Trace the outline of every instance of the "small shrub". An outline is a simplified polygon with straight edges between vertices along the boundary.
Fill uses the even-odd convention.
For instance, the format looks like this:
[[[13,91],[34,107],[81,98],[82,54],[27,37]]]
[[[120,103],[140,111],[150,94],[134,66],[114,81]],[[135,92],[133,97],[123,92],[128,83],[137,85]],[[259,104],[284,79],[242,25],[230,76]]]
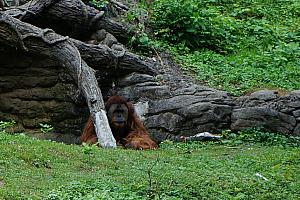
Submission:
[[[0,132],[5,132],[5,129],[11,127],[15,125],[17,123],[13,120],[11,121],[6,121],[8,122],[0,121]]]
[[[233,144],[238,145],[244,142],[255,143],[261,143],[266,145],[277,146],[283,146],[300,147],[300,137],[290,136],[283,135],[282,133],[274,133],[257,129],[250,129],[246,130],[240,131],[236,133],[232,132],[229,130],[223,131],[222,134],[224,139],[221,143],[228,144]]]
[[[89,2],[93,5],[98,8],[102,8],[107,6],[106,5],[110,2],[107,0],[90,0]]]
[[[216,9],[204,1],[192,0],[187,1],[185,0],[159,0],[153,2],[153,13],[151,17],[151,24],[154,30],[155,35],[162,39],[175,44],[183,43],[188,47],[192,49],[201,48],[205,48],[224,53],[231,52],[235,46],[235,38],[232,32],[234,32],[237,27],[233,20],[228,17],[221,17],[221,13]]]
[[[90,145],[85,143],[83,143],[83,145],[82,152],[87,155],[93,155],[96,151],[97,147],[98,149],[97,144]]]
[[[52,125],[40,123],[41,124],[39,124],[41,128],[40,127],[41,132],[46,133],[47,133],[51,132],[54,128],[53,129]]]

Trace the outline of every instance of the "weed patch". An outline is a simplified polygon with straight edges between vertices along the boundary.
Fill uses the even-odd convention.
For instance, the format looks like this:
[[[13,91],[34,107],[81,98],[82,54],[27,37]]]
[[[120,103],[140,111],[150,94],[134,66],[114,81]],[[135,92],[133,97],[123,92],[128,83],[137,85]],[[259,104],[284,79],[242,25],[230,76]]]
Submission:
[[[120,149],[105,149],[74,145],[68,145],[47,141],[42,141],[21,135],[12,135],[0,132],[0,181],[5,184],[0,185],[0,195],[2,199],[134,199],[231,199],[235,198],[242,199],[298,199],[300,195],[299,191],[300,183],[300,162],[299,147],[289,144],[285,144],[284,140],[278,139],[278,143],[270,142],[266,145],[258,140],[264,139],[250,139],[259,132],[248,131],[235,136],[227,132],[229,142],[222,143],[210,142],[174,143],[166,141],[161,145],[160,149],[153,151],[139,151]],[[277,136],[270,136],[269,140],[277,140]],[[257,138],[264,138],[262,135]]]

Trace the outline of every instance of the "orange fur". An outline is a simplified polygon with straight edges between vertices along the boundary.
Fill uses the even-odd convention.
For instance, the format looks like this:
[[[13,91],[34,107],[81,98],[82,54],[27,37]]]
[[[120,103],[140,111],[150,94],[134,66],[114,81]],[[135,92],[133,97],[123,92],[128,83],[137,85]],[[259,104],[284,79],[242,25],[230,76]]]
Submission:
[[[135,131],[131,131],[126,137],[124,140],[125,140],[124,145],[125,148],[130,148],[138,150],[145,149],[155,149],[157,148],[157,144],[151,139],[147,133]]]
[[[130,148],[139,150],[140,149],[155,149],[159,146],[151,139],[147,131],[135,112],[134,107],[132,103],[127,101],[121,96],[112,96],[108,98],[105,104],[106,110],[108,111],[112,104],[125,104],[128,110],[128,118],[126,128],[125,126],[120,130],[116,130],[113,125],[113,122],[109,121],[113,134],[118,144],[120,144],[126,148]],[[97,143],[97,138],[91,117],[90,117],[87,122],[84,128],[83,133],[81,137],[81,141],[86,143],[93,144]]]
[[[97,143],[97,138],[96,134],[92,120],[92,119],[93,118],[89,117],[88,121],[87,121],[83,130],[83,133],[80,138],[81,141],[84,142],[88,144],[93,144]]]

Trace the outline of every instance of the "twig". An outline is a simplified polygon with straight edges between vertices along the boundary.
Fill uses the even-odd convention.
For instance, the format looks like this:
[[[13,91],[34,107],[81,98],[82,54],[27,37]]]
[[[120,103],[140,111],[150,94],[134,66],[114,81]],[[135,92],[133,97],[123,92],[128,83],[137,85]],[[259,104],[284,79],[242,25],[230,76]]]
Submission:
[[[152,47],[153,50],[157,56],[160,61],[161,66],[165,65],[164,64],[160,56],[154,47]]]
[[[127,11],[130,9],[125,5],[121,3],[116,1],[117,0],[110,0],[111,3],[116,5],[120,8]]]

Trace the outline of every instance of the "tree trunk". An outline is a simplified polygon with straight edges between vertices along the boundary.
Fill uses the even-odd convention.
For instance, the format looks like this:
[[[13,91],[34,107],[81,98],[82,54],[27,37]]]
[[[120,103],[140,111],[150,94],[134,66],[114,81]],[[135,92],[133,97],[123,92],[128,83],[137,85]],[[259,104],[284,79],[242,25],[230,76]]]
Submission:
[[[63,26],[69,25],[70,27],[77,28],[79,32],[86,31],[93,31],[97,30],[104,29],[115,36],[120,42],[127,42],[131,34],[132,34],[127,27],[109,18],[104,15],[104,11],[100,11],[96,9],[86,5],[80,0],[32,0],[25,4],[16,8],[5,11],[8,14],[16,18],[20,18],[24,21],[29,22],[36,19],[37,16],[39,16],[39,20],[44,20],[45,24],[49,21],[53,20],[57,22],[63,22]]]
[[[93,45],[85,43],[75,39],[71,39],[80,52],[83,59],[85,59],[87,63],[95,69],[100,69],[102,68],[108,71],[112,71],[116,69],[114,68],[118,66],[118,70],[125,71],[128,73],[133,72],[137,72],[146,74],[155,75],[158,73],[156,63],[150,59],[139,56],[129,52],[124,49],[126,51],[121,56],[117,56],[116,50],[105,45]]]
[[[0,42],[9,46],[14,47],[20,50],[35,54],[41,54],[53,59],[67,70],[77,84],[86,99],[94,124],[99,143],[103,147],[116,147],[116,142],[112,134],[105,111],[103,99],[92,69],[87,65],[85,61],[81,59],[81,56],[78,50],[71,40],[67,37],[63,37],[55,33],[49,29],[41,29],[20,21],[3,13],[0,13]]]
[[[139,72],[153,75],[157,74],[155,62],[136,55],[129,52],[121,45],[115,44],[110,48],[105,45],[95,45],[87,44],[78,40],[59,35],[50,29],[41,29],[26,23],[40,21],[48,27],[54,26],[58,23],[77,29],[76,31],[88,32],[105,28],[106,31],[113,34],[122,41],[128,40],[129,35],[126,27],[106,17],[103,12],[86,5],[80,0],[32,0],[22,6],[12,7],[0,12],[0,42],[9,46],[14,47],[21,51],[25,51],[35,54],[43,54],[53,59],[67,70],[77,84],[86,99],[93,121],[99,142],[102,147],[116,147],[116,143],[109,126],[105,111],[101,92],[99,88],[93,71],[88,65],[96,69],[114,72],[121,70],[128,72]],[[49,22],[55,22],[51,24],[46,24]],[[23,21],[15,19],[18,18]]]

